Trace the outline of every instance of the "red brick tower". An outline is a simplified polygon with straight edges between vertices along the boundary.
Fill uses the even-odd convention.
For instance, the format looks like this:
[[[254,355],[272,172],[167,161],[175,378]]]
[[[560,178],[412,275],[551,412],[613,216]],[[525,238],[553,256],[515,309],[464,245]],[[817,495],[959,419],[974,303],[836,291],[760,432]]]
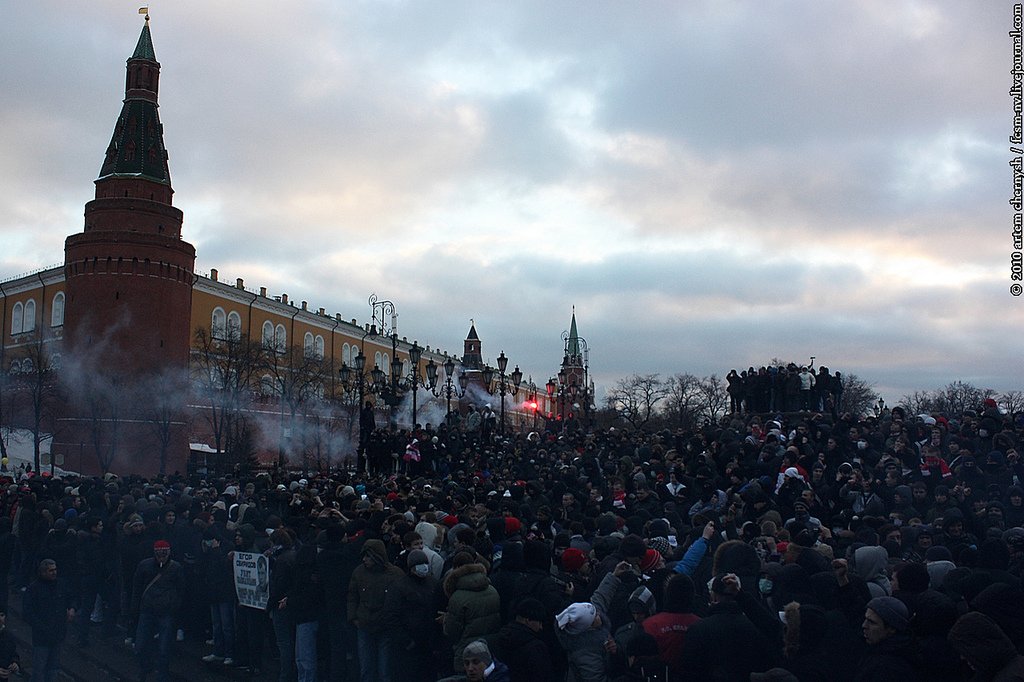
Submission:
[[[65,248],[66,307],[64,372],[70,401],[55,438],[53,451],[65,453],[65,467],[74,468],[79,457],[85,471],[103,470],[153,472],[160,469],[160,459],[166,459],[168,472],[183,467],[187,451],[187,434],[181,419],[189,358],[191,297],[195,248],[181,239],[182,211],[172,206],[172,190],[158,109],[159,64],[156,60],[147,19],[134,53],[127,61],[125,98],[95,186],[95,199],[85,205],[85,231],[67,237]]]

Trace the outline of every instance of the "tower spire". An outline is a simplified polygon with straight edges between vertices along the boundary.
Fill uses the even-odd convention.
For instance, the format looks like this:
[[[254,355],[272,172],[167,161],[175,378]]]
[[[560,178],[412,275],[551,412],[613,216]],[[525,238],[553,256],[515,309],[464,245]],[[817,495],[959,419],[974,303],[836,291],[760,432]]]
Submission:
[[[566,352],[570,357],[579,356],[581,353],[575,313],[575,307],[573,305],[571,323],[567,343]]]
[[[158,114],[158,93],[160,66],[156,59],[148,22],[143,27],[134,52],[127,61],[125,95],[122,108],[104,158],[97,182],[97,199],[100,195],[100,183],[113,178],[125,178],[142,179],[164,185],[165,189],[154,195],[154,199],[170,204],[171,184],[167,161],[168,156],[163,141],[163,131]]]

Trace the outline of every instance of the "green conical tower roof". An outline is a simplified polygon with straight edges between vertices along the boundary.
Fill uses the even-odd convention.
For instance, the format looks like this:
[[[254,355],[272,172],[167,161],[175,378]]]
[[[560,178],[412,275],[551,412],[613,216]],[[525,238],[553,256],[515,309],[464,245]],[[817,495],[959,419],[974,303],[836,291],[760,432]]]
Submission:
[[[136,47],[131,59],[144,59],[152,61],[156,61],[150,30],[148,22],[144,25]]]
[[[120,177],[141,178],[170,186],[170,176],[167,161],[168,156],[163,141],[163,130],[158,113],[158,89],[160,65],[156,61],[148,22],[143,28],[133,55],[127,61],[127,78],[124,101],[97,180]]]
[[[579,356],[581,353],[574,308],[573,310],[569,334],[567,341],[567,352],[569,356]]]

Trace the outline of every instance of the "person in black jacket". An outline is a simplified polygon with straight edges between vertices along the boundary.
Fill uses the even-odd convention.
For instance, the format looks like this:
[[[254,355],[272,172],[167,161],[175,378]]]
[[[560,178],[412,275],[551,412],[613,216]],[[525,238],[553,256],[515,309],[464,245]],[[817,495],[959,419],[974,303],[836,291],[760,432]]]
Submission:
[[[198,565],[202,583],[210,606],[213,640],[213,652],[202,659],[205,663],[223,663],[226,667],[234,664],[234,614],[235,594],[232,562],[222,542],[222,537],[215,528],[211,527],[204,530],[202,551]]]
[[[138,657],[140,669],[140,680],[145,680],[155,666],[159,682],[166,682],[169,678],[170,650],[174,640],[175,618],[182,601],[185,590],[184,570],[180,564],[170,558],[171,546],[166,540],[158,540],[153,547],[154,557],[146,559],[139,564],[133,579],[132,612],[136,615],[137,627],[135,641],[135,650]],[[154,653],[154,635],[159,643]]]
[[[440,644],[440,636],[435,620],[440,604],[439,586],[431,573],[428,556],[421,550],[411,550],[406,557],[407,575],[396,581],[386,594],[384,606],[386,623],[394,633],[394,651],[397,663],[394,667],[395,679],[401,682],[435,678],[435,668],[433,657],[434,646]]]
[[[8,605],[9,587],[9,574],[12,567],[17,538],[12,534],[12,522],[10,518],[3,515],[0,519],[0,610],[6,613]]]
[[[32,629],[33,662],[33,681],[44,682],[53,682],[60,667],[60,650],[67,633],[67,626],[74,618],[73,595],[58,578],[56,561],[45,559],[39,563],[37,577],[26,590],[23,605],[23,610],[26,620]]]
[[[290,682],[296,679],[295,654],[295,623],[292,612],[287,608],[287,597],[294,584],[295,576],[295,561],[296,553],[292,536],[283,527],[271,532],[270,539],[272,546],[268,551],[270,558],[270,594],[268,608],[278,650],[281,668],[280,682]]]
[[[511,682],[554,682],[556,678],[550,651],[542,636],[544,624],[549,620],[548,611],[544,604],[534,598],[526,598],[518,603],[514,612],[515,618],[490,639],[491,649],[500,660],[506,661],[509,668]]]
[[[0,610],[0,680],[8,680],[11,676],[20,673],[20,659],[17,650],[15,641],[11,634],[6,630],[6,610]]]
[[[347,621],[347,587],[353,571],[360,562],[359,554],[362,540],[358,537],[359,529],[355,522],[346,534],[346,528],[339,523],[328,525],[317,540],[319,551],[316,559],[324,593],[324,621],[328,630],[329,652],[329,674],[327,679],[331,682],[350,682],[358,671],[355,664],[356,644],[355,628]]]
[[[913,682],[920,679],[921,662],[918,645],[910,630],[910,613],[906,606],[895,597],[875,597],[868,602],[862,627],[867,649],[859,664],[855,682]]]
[[[316,545],[309,544],[301,547],[295,555],[294,575],[284,600],[286,610],[295,628],[294,645],[294,658],[298,682],[317,682],[317,633],[323,606],[323,590],[316,564]]]
[[[752,672],[762,672],[774,666],[780,656],[775,636],[766,635],[767,624],[760,614],[754,614],[757,622],[746,615],[744,607],[753,610],[755,598],[742,592],[739,579],[733,573],[714,577],[710,587],[711,606],[707,617],[690,626],[687,632],[681,657],[682,681],[713,679],[747,680]],[[781,636],[781,625],[776,618],[775,624]]]

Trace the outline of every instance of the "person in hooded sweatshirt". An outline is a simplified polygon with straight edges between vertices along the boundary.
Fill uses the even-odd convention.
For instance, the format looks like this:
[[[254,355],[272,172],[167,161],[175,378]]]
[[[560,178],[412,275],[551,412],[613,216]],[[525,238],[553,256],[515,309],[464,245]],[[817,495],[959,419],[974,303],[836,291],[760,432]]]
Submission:
[[[888,552],[882,547],[876,545],[857,548],[852,555],[851,568],[867,585],[872,597],[879,597],[890,596],[892,591],[891,583],[886,573],[888,562]]]
[[[363,544],[360,555],[361,563],[353,572],[349,585],[347,606],[348,618],[357,629],[357,641],[360,665],[360,679],[364,682],[388,682],[393,678],[394,648],[393,633],[386,626],[385,604],[388,590],[405,575],[401,569],[388,562],[385,544],[379,539],[370,539]]]
[[[1024,680],[1024,656],[1020,655],[1014,645],[998,625],[986,615],[978,612],[969,612],[958,619],[949,633],[949,642],[975,673],[973,680],[980,682],[1007,682]]]

